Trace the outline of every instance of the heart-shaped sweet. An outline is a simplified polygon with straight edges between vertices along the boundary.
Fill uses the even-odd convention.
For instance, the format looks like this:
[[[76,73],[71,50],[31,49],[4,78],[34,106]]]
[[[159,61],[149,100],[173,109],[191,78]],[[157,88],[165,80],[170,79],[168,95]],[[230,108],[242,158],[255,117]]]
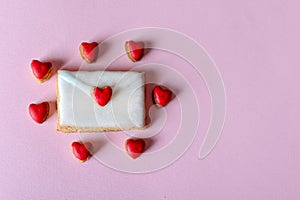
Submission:
[[[126,41],[125,44],[125,49],[128,56],[133,62],[135,62],[141,59],[144,53],[144,43],[142,42]]]
[[[29,107],[29,113],[32,119],[38,123],[40,124],[44,122],[47,118],[49,114],[49,107],[50,107],[48,102],[41,102],[43,103],[35,104],[30,104]]]
[[[125,147],[128,154],[134,159],[138,157],[144,152],[145,148],[145,141],[142,139],[127,139],[126,142]]]
[[[42,83],[43,82],[47,80],[51,77],[53,70],[52,63],[50,62],[41,62],[37,60],[32,60],[31,63],[31,69],[33,74],[38,81]]]
[[[172,96],[172,92],[169,89],[165,88],[165,89],[160,86],[155,86],[153,90],[153,99],[156,105],[160,107],[163,107],[167,105],[170,101]]]
[[[96,58],[98,54],[98,43],[96,42],[89,43],[85,42],[82,42],[79,49],[80,49],[80,53],[82,58],[87,62],[89,63],[93,62]]]
[[[96,103],[101,106],[105,106],[109,101],[111,99],[112,93],[112,88],[110,86],[106,86],[101,88],[97,87],[94,87],[92,91],[92,96],[93,96]]]
[[[80,142],[74,142],[71,144],[73,155],[74,153],[74,156],[82,162],[85,162],[91,155],[86,147],[84,143]]]

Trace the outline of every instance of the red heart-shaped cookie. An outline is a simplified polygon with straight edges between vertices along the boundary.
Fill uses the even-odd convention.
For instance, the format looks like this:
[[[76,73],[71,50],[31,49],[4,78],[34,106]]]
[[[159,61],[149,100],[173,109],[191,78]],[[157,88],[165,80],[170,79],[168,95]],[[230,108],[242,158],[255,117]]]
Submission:
[[[125,49],[128,56],[133,62],[135,62],[141,59],[144,53],[144,43],[142,42],[126,41],[125,44]]]
[[[29,113],[32,119],[38,123],[40,124],[44,122],[47,118],[49,114],[49,103],[47,102],[41,102],[43,103],[35,104],[30,104],[29,107]]]
[[[101,88],[98,87],[94,87],[92,91],[92,95],[94,98],[94,99],[98,105],[103,106],[104,106],[108,103],[111,98],[112,94],[112,88],[110,86],[106,86]]]
[[[53,70],[52,63],[50,62],[41,62],[37,60],[32,60],[31,65],[31,69],[33,74],[38,81],[42,83],[43,82],[47,80],[51,77]]]
[[[85,42],[82,42],[80,46],[80,53],[82,57],[85,61],[89,63],[93,62],[96,58],[98,54],[98,43],[96,42],[89,43]]]
[[[165,89],[160,86],[155,86],[153,90],[153,98],[156,105],[160,107],[166,106],[170,101],[172,96],[172,92],[168,89]]]
[[[85,145],[81,142],[74,142],[71,144],[73,155],[74,153],[74,156],[82,162],[85,162],[91,155]]]
[[[142,139],[127,139],[126,142],[125,147],[128,154],[134,159],[138,157],[144,152],[145,148],[145,141]]]

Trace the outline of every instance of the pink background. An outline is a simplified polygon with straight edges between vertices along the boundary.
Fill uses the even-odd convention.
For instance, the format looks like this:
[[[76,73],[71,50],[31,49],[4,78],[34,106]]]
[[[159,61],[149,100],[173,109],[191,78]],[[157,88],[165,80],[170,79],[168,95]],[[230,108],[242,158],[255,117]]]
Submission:
[[[298,130],[300,97],[299,92],[299,42],[300,28],[299,5],[297,1],[262,0],[250,1],[230,0],[196,1],[177,3],[171,0],[158,2],[148,1],[100,1],[96,0],[84,1],[61,1],[57,0],[33,1],[0,0],[0,52],[2,56],[1,73],[1,93],[0,184],[0,199],[184,199],[298,199],[300,180],[300,138]],[[166,168],[153,173],[138,175],[123,173],[111,169],[92,159],[83,164],[72,158],[69,147],[71,141],[77,139],[77,135],[63,135],[55,131],[56,113],[43,125],[35,125],[27,114],[28,103],[44,100],[55,100],[55,78],[40,86],[32,77],[29,70],[29,61],[34,58],[53,60],[58,64],[66,68],[79,65],[81,60],[78,54],[78,45],[84,40],[103,40],[112,35],[128,29],[155,26],[173,29],[187,34],[204,46],[216,63],[223,77],[227,93],[227,114],[225,126],[220,140],[212,153],[205,160],[199,160],[197,156],[203,137],[203,133],[199,134],[190,148],[177,162]],[[159,53],[148,54],[143,62],[154,61],[159,62]]]

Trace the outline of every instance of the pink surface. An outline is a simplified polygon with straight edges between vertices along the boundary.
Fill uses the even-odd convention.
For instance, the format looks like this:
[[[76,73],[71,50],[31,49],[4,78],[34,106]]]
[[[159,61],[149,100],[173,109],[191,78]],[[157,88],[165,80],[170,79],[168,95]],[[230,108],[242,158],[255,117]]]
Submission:
[[[28,1],[2,0],[0,4],[0,52],[2,56],[1,75],[1,126],[0,153],[2,162],[0,164],[0,199],[184,199],[298,199],[300,194],[298,186],[300,185],[300,137],[298,132],[300,95],[298,91],[299,79],[299,37],[300,33],[298,9],[300,5],[297,1],[264,0],[260,1],[197,1],[177,3],[173,1],[156,2],[142,1],[76,1]],[[102,40],[121,31],[147,26],[155,26],[169,28],[185,33],[204,46],[218,66],[224,80],[227,94],[227,114],[225,126],[220,140],[212,153],[205,160],[199,160],[197,156],[203,139],[203,127],[190,148],[179,160],[169,167],[152,173],[137,175],[118,172],[103,165],[92,159],[83,165],[71,157],[69,144],[78,136],[58,134],[55,130],[56,113],[44,125],[35,125],[28,116],[27,107],[31,102],[46,100],[55,100],[55,78],[40,86],[32,77],[28,68],[32,58],[54,60],[65,69],[80,66],[81,61],[78,51],[78,46],[82,41],[91,39]],[[143,59],[143,63],[154,62],[175,65],[176,59],[168,62],[163,53],[153,52]],[[209,101],[204,100],[200,106],[205,108]],[[205,90],[201,83],[196,90]],[[191,81],[198,79],[191,75]]]

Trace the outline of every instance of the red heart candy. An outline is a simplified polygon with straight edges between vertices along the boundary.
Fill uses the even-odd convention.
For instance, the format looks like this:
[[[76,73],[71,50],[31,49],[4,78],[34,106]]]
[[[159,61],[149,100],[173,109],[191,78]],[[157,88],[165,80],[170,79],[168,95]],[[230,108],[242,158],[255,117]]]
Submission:
[[[138,157],[144,152],[145,148],[145,141],[142,139],[127,139],[125,146],[127,153],[134,159]]]
[[[153,98],[157,106],[158,106],[162,107],[167,105],[170,101],[172,96],[172,92],[168,89],[164,89],[160,86],[155,86],[153,92]]]
[[[81,142],[74,142],[71,144],[73,155],[74,153],[74,156],[82,162],[85,162],[90,156],[91,155],[85,145]]]
[[[51,62],[41,62],[37,60],[32,60],[31,65],[32,72],[35,77],[36,77],[38,81],[43,82],[50,78],[52,74],[52,66]]]
[[[80,53],[83,59],[87,61],[86,62],[90,63],[94,61],[96,59],[98,52],[98,43],[96,42],[89,43],[85,42],[82,42],[80,46]]]
[[[125,46],[126,52],[129,58],[134,62],[135,62],[141,59],[144,53],[144,43],[142,42],[126,41]]]
[[[47,102],[43,102],[39,104],[30,104],[29,107],[29,113],[32,119],[38,123],[40,124],[44,122],[47,118],[49,113],[49,103]]]
[[[106,86],[101,88],[97,87],[94,87],[92,92],[94,99],[98,105],[103,106],[104,106],[108,103],[111,98],[112,94],[112,88],[110,86]]]

